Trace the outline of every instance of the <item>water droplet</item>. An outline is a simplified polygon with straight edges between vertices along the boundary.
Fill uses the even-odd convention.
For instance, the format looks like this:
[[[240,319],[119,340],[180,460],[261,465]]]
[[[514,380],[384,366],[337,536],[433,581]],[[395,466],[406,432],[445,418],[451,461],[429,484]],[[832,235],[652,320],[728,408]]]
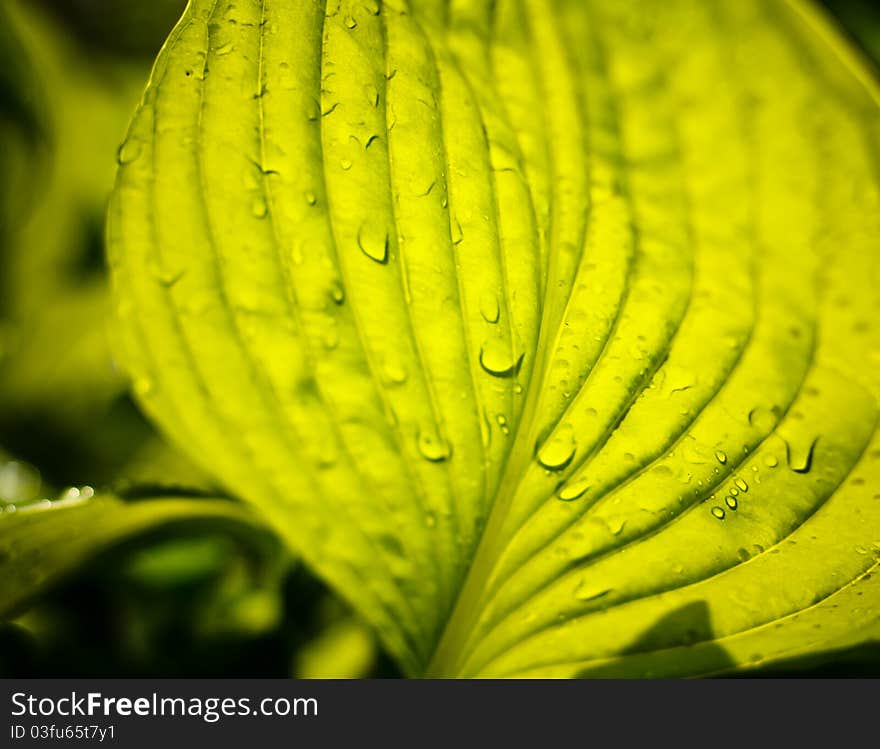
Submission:
[[[716,460],[721,464],[725,464],[727,461],[727,456],[725,452],[720,450],[715,450],[715,456]]]
[[[744,492],[748,492],[748,485],[746,481],[742,478],[735,478],[734,482],[740,491]]]
[[[789,468],[793,471],[799,473],[806,473],[810,471],[812,464],[814,449],[819,437],[810,439],[806,438],[789,440],[785,440],[786,444],[786,458]]]
[[[722,507],[718,506],[714,506],[711,511],[712,515],[719,520],[724,519],[725,515],[725,511]]]
[[[513,352],[504,341],[493,338],[484,343],[480,350],[479,361],[482,368],[490,375],[496,377],[510,377],[516,374],[521,366],[524,354],[523,352],[516,358]]]
[[[418,435],[418,449],[422,456],[427,460],[433,462],[441,462],[447,460],[451,454],[451,448],[449,444],[435,433],[423,432]]]
[[[701,465],[706,463],[706,455],[698,442],[693,437],[689,437],[684,442],[681,449],[682,455],[688,462],[697,465]]]
[[[334,303],[341,306],[345,300],[345,293],[344,288],[339,281],[333,281],[331,288],[331,296]]]
[[[348,159],[343,159],[340,161],[340,165],[343,170],[346,171],[350,170],[352,167],[352,161]]]
[[[762,407],[756,407],[751,410],[748,415],[748,420],[751,425],[766,433],[770,432],[775,426],[777,422],[777,416],[773,409]]]
[[[390,384],[399,385],[405,383],[407,379],[407,372],[402,363],[395,359],[390,358],[385,361],[383,369],[386,379]]]
[[[463,240],[463,231],[460,223],[456,217],[453,217],[451,225],[451,240],[454,245],[460,244]]]
[[[368,84],[364,86],[364,91],[367,101],[374,107],[378,107],[380,102],[380,93],[373,84]],[[368,144],[364,147],[368,147]]]
[[[479,422],[481,437],[481,442],[484,448],[489,448],[492,440],[492,425],[489,413],[484,411],[482,415],[484,417],[479,420]]]
[[[730,495],[725,498],[725,502],[728,507],[732,510],[736,510],[738,505],[738,501],[734,496]]]
[[[493,324],[498,322],[500,315],[500,309],[497,295],[493,292],[484,292],[480,298],[480,313],[485,321]]]
[[[41,493],[42,485],[41,477],[38,471],[30,465],[16,461],[10,461],[0,466],[0,511],[2,511],[2,503],[6,502],[11,504],[32,501]]]
[[[673,365],[667,365],[664,383],[670,396],[676,393],[684,392],[693,388],[695,380],[694,374],[691,371],[679,366]],[[634,359],[639,359],[644,358],[644,353],[639,349],[634,349],[632,353]]]
[[[358,245],[364,254],[371,259],[381,264],[387,263],[388,259],[388,247],[389,241],[387,232],[382,229],[367,224],[363,224],[359,230],[357,238]]]
[[[509,431],[508,421],[505,415],[501,414],[496,415],[496,420],[503,434],[508,435],[510,430]]]
[[[560,500],[568,502],[578,499],[586,493],[591,487],[591,483],[584,477],[562,487],[557,496]]]
[[[575,590],[574,595],[577,600],[582,601],[590,601],[598,599],[605,596],[611,592],[612,588],[596,584],[588,580],[582,580]]]
[[[254,198],[252,205],[252,215],[256,218],[260,219],[265,218],[268,212],[267,202],[261,197]]]
[[[317,196],[312,192],[310,191],[305,193],[304,197],[308,205],[312,206],[316,205],[317,201]]]
[[[764,462],[765,466],[772,468],[778,466],[778,458],[774,455],[765,455],[763,463]]]
[[[143,149],[141,139],[130,137],[119,146],[117,153],[117,161],[119,165],[124,165],[129,164],[138,159],[141,154]]]
[[[606,526],[611,533],[616,536],[620,535],[626,525],[626,520],[622,518],[618,517],[619,518],[607,519],[604,520]]]
[[[569,424],[565,424],[542,445],[537,454],[538,463],[545,468],[552,471],[558,471],[567,467],[571,462],[575,454],[576,448],[573,427]]]
[[[357,28],[357,23],[356,19],[352,16],[347,16],[345,20],[345,25],[348,29],[352,30]]]

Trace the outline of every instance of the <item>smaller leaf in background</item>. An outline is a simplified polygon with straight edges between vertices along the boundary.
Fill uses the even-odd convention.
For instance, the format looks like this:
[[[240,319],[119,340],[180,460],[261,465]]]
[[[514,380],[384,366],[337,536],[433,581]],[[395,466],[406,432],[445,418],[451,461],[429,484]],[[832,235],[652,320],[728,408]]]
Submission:
[[[190,520],[231,522],[252,531],[261,529],[259,521],[247,507],[229,500],[212,498],[170,497],[125,502],[112,495],[96,495],[90,487],[68,489],[58,500],[44,499],[22,505],[6,504],[0,520],[0,576],[5,582],[0,595],[0,615],[8,615],[49,585],[110,545],[173,521]]]

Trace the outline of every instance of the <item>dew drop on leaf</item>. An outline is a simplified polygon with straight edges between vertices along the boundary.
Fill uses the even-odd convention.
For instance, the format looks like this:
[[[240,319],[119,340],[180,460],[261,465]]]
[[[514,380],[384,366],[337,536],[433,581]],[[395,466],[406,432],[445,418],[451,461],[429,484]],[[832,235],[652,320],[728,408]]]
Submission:
[[[451,225],[451,240],[454,245],[460,244],[463,240],[463,231],[460,223],[457,218],[453,217]]]
[[[725,502],[728,508],[732,510],[737,510],[738,502],[735,496],[730,495],[725,498]]]
[[[40,473],[30,465],[17,461],[10,461],[0,465],[0,503],[6,502],[11,504],[31,501],[41,494],[42,480]]]
[[[562,470],[570,464],[574,456],[576,449],[573,427],[569,424],[565,424],[546,440],[537,452],[537,461],[543,468],[553,471]]]
[[[715,457],[718,462],[723,465],[727,462],[727,456],[725,452],[718,449],[715,453]]]
[[[513,352],[504,341],[493,338],[484,343],[480,350],[479,359],[480,364],[484,371],[495,377],[511,377],[519,370],[524,356],[522,352],[518,357],[514,356]]]
[[[254,199],[252,206],[252,215],[256,218],[260,219],[265,218],[268,212],[266,201],[259,197]]]
[[[331,296],[334,303],[341,306],[345,300],[345,293],[344,288],[340,282],[336,281],[332,283],[331,292]]]
[[[493,292],[484,292],[480,298],[480,313],[485,321],[493,324],[498,322],[500,315],[500,310],[497,295]]]
[[[590,489],[591,485],[587,479],[580,479],[563,486],[557,494],[559,500],[567,502],[573,501],[581,497]]]
[[[818,437],[810,438],[786,439],[786,458],[789,468],[793,471],[799,473],[806,473],[810,471],[812,464],[814,450]]]
[[[740,491],[744,492],[748,492],[748,485],[746,481],[742,478],[736,478],[734,482]]]
[[[447,460],[451,454],[451,448],[449,444],[436,433],[428,432],[421,432],[418,437],[418,449],[423,458],[431,462],[441,462]]]
[[[682,367],[674,366],[668,366],[664,382],[668,392],[671,395],[689,390],[694,386],[695,378],[692,372]],[[634,350],[632,354],[635,359],[645,358],[643,352]]]
[[[756,407],[751,410],[748,415],[749,424],[755,427],[765,433],[769,433],[775,426],[777,422],[777,417],[773,410],[763,407]]]
[[[384,362],[383,370],[385,377],[390,384],[399,385],[405,383],[407,379],[407,372],[402,363],[395,359],[389,358]]]
[[[605,596],[610,593],[612,589],[602,585],[598,585],[591,581],[587,580],[582,580],[575,590],[574,595],[577,600],[582,601],[590,601],[598,599]]]
[[[366,223],[359,228],[357,239],[358,245],[362,252],[372,260],[378,263],[383,264],[387,263],[388,257],[388,232]]]
[[[124,165],[129,164],[138,159],[142,152],[142,144],[139,138],[130,137],[119,146],[117,153],[117,161],[119,165]]]
[[[718,506],[714,506],[711,510],[712,515],[719,520],[724,519],[725,515],[725,511],[722,507]]]
[[[706,455],[694,438],[688,438],[683,444],[681,452],[683,457],[690,463],[697,465],[701,465],[706,463]]]

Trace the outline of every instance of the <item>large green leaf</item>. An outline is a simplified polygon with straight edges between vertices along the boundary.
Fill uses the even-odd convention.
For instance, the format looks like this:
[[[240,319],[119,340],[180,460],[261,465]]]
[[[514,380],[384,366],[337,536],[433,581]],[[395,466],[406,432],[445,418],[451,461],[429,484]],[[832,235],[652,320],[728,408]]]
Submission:
[[[286,540],[366,618],[409,674],[472,676],[712,673],[853,643],[880,616],[880,514],[877,400],[880,393],[878,91],[862,61],[808,2],[559,0],[435,1],[193,0],[161,53],[125,143],[108,224],[123,354],[142,405],[171,437],[235,493],[258,505]]]

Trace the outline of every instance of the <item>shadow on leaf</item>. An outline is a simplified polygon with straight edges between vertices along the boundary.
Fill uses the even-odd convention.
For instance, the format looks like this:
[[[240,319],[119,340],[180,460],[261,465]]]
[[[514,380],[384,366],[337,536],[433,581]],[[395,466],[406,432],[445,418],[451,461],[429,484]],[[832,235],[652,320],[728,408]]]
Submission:
[[[665,615],[622,651],[620,656],[597,665],[590,666],[578,673],[578,678],[649,678],[657,676],[670,677],[692,675],[722,671],[735,665],[734,661],[720,645],[713,641],[714,636],[708,605],[703,601],[697,601],[685,605]]]

